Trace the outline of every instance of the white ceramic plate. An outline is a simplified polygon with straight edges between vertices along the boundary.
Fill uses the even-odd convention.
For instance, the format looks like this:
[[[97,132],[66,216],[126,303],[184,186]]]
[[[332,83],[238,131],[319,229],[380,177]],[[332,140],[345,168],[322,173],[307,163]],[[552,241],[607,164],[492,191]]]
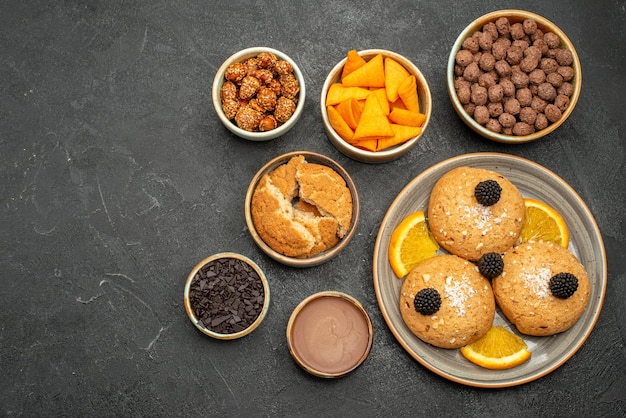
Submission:
[[[564,363],[580,348],[591,332],[600,314],[606,288],[607,270],[605,251],[601,235],[594,218],[584,202],[568,184],[552,172],[536,163],[519,157],[495,153],[474,153],[455,157],[437,164],[418,175],[401,191],[389,208],[381,224],[374,249],[373,266],[374,287],[380,308],[387,324],[396,338],[409,354],[425,367],[450,380],[475,387],[504,387],[522,384],[539,378],[553,371]],[[541,200],[555,208],[566,220],[570,233],[570,250],[576,255],[587,270],[591,283],[591,295],[589,305],[580,320],[566,332],[550,337],[523,337],[532,353],[531,359],[525,363],[512,369],[497,371],[482,368],[466,360],[458,350],[440,349],[419,340],[405,325],[399,310],[399,296],[402,280],[397,279],[389,264],[387,254],[391,233],[404,217],[418,210],[426,210],[431,190],[436,181],[446,172],[460,166],[469,166],[494,170],[504,175],[517,186],[523,195]],[[500,312],[496,312],[495,325],[503,325],[516,333],[515,329]]]

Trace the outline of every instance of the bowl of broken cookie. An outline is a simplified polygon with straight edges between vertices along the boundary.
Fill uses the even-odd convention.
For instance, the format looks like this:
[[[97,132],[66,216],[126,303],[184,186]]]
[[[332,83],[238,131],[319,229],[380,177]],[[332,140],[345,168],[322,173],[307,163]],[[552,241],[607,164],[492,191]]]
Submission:
[[[237,52],[226,59],[216,72],[212,87],[212,99],[215,110],[220,120],[227,129],[239,137],[253,141],[268,141],[283,135],[295,126],[303,112],[306,94],[306,89],[303,75],[296,62],[283,52],[269,47],[250,47]]]
[[[355,184],[347,171],[337,162],[331,158],[319,153],[308,151],[293,151],[278,156],[265,163],[252,178],[245,197],[245,218],[248,229],[255,243],[267,255],[278,262],[294,267],[310,267],[322,264],[337,256],[348,244],[354,235],[357,227],[360,211],[359,197]]]
[[[512,144],[530,142],[544,137],[553,132],[565,122],[572,113],[580,95],[582,82],[581,64],[573,44],[558,26],[544,17],[528,11],[510,9],[491,12],[472,21],[458,36],[449,55],[447,67],[447,90],[454,109],[465,124],[475,132],[488,139],[498,142]]]

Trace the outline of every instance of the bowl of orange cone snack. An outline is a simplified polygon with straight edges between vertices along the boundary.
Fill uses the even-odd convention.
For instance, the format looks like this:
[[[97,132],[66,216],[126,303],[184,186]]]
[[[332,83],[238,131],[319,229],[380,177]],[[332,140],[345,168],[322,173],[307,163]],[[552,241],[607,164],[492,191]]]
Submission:
[[[321,112],[326,133],[334,146],[347,156],[359,161],[369,163],[382,163],[394,160],[407,153],[421,138],[428,125],[432,109],[432,98],[427,81],[419,69],[409,60],[403,56],[391,51],[375,49],[361,51],[351,50],[329,73],[321,91]]]

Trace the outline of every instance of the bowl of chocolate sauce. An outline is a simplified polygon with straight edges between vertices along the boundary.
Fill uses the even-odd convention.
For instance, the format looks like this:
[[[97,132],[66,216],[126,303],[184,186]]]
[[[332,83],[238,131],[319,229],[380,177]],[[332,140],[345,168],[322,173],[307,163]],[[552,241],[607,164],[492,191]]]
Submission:
[[[324,291],[310,296],[303,300],[293,311],[287,326],[287,340],[290,353],[297,364],[306,371],[315,376],[326,378],[338,378],[346,375],[353,371],[363,363],[370,353],[373,342],[373,326],[369,315],[361,303],[353,297],[343,292],[331,291]]]

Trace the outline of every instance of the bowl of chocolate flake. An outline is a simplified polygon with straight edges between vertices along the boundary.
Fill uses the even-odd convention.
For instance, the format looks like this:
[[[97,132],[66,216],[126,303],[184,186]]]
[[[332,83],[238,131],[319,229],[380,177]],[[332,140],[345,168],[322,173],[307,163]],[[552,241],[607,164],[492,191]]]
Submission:
[[[248,258],[240,254],[228,252],[224,252],[206,258],[196,265],[187,278],[184,291],[184,304],[188,316],[196,328],[204,334],[217,339],[228,340],[239,338],[249,334],[260,325],[268,310],[270,299],[269,288],[267,279],[258,265]]]

